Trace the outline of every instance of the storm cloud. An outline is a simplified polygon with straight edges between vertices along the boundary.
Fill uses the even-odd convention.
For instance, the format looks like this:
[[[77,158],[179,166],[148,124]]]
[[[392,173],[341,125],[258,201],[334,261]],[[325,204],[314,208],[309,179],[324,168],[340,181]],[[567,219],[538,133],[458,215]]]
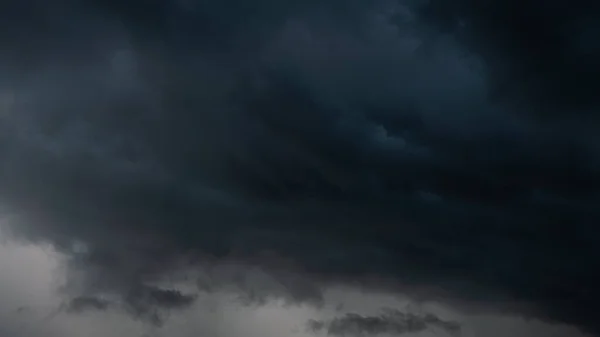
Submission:
[[[431,328],[435,329],[437,328],[444,332],[454,335],[460,334],[460,324],[456,322],[447,322],[431,314],[421,316],[411,313],[405,313],[397,310],[389,309],[377,316],[364,316],[357,314],[346,314],[345,316],[336,318],[330,321],[325,321],[311,320],[308,324],[309,330],[317,332],[326,330],[329,335],[340,336],[367,336],[387,334],[394,335],[404,335],[408,333],[416,333],[424,331]]]
[[[600,164],[599,103],[600,75],[597,7],[586,1],[316,1],[133,1],[63,1],[51,3],[29,0],[0,4],[1,44],[0,203],[13,240],[49,244],[66,256],[69,274],[61,290],[67,298],[91,299],[112,298],[134,315],[159,322],[160,313],[192,307],[199,293],[238,288],[249,304],[275,297],[294,303],[322,304],[322,288],[353,283],[375,290],[436,289],[416,294],[428,299],[445,297],[468,306],[507,311],[578,326],[593,333],[600,332],[594,313],[600,299],[599,276],[593,270],[600,256],[598,244]],[[191,281],[197,286],[185,293],[172,285]],[[98,309],[105,308],[90,300],[70,303]]]

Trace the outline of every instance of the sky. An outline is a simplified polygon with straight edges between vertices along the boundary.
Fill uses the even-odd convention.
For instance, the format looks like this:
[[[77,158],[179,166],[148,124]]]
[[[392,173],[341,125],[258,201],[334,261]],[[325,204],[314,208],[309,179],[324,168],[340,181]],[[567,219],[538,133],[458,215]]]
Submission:
[[[486,336],[497,337],[524,336],[588,337],[577,328],[564,324],[550,323],[509,313],[477,312],[464,310],[450,301],[422,300],[412,297],[410,293],[375,291],[356,286],[331,286],[323,289],[323,303],[319,305],[292,303],[276,298],[259,303],[248,303],[239,286],[199,294],[194,304],[182,310],[162,313],[164,321],[159,324],[134,316],[123,307],[105,307],[89,298],[79,298],[79,305],[56,290],[65,282],[65,264],[68,257],[54,250],[48,245],[35,245],[5,240],[10,234],[3,232],[0,247],[0,294],[4,300],[0,305],[0,331],[3,336],[23,337],[28,336],[74,336],[108,337],[117,336],[164,337],[218,336],[229,337],[244,336],[269,337],[292,336],[299,337],[322,336],[391,336],[424,337]],[[163,285],[182,291],[194,290],[195,285],[180,281]],[[271,276],[258,269],[242,271],[249,279],[260,272],[263,280],[273,282]],[[423,326],[416,323],[410,329],[407,320],[408,315],[429,322]]]
[[[63,336],[217,337],[526,336],[600,336],[596,314],[600,296],[598,272],[600,207],[600,60],[600,7],[591,1],[487,0],[323,0],[319,1],[161,0],[10,0],[0,3],[0,245],[0,335],[12,337]]]

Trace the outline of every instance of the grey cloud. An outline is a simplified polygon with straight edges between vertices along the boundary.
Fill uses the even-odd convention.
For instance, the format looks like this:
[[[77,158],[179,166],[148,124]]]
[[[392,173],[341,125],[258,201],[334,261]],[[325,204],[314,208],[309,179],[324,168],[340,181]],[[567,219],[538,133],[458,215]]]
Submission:
[[[171,308],[177,308],[186,307],[192,304],[194,300],[194,296],[186,295],[182,294],[180,291],[174,290],[167,290],[155,288],[149,288],[141,292],[137,291],[131,295],[133,297],[140,298],[142,302],[153,302],[160,303],[160,306]]]
[[[178,290],[164,289],[143,285],[138,285],[126,294],[120,303],[97,297],[87,296],[79,296],[68,301],[59,308],[59,312],[65,312],[71,314],[75,314],[90,311],[123,310],[139,318],[157,325],[162,325],[166,317],[173,312],[184,310],[190,308],[198,297],[195,295],[185,294]]]
[[[407,313],[392,309],[387,309],[377,316],[364,316],[352,313],[326,321],[312,320],[308,322],[309,331],[316,332],[326,331],[328,335],[341,336],[372,336],[385,334],[388,335],[401,335],[409,333],[415,333],[437,328],[454,336],[458,336],[461,331],[461,326],[458,322],[445,321],[432,314],[419,315],[411,313]]]
[[[483,315],[480,311],[473,315],[461,313],[453,308],[453,303],[424,303],[390,293],[366,291],[355,286],[347,287],[330,286],[324,293],[324,306],[318,309],[313,306],[295,305],[291,306],[277,299],[254,306],[241,305],[235,298],[235,293],[226,289],[200,294],[193,304],[185,308],[180,307],[170,315],[162,311],[154,325],[147,323],[152,316],[140,317],[136,313],[124,311],[123,303],[118,303],[119,297],[102,297],[72,298],[57,309],[56,303],[62,302],[52,284],[52,278],[65,276],[61,260],[68,257],[53,251],[50,247],[11,241],[7,245],[4,239],[0,246],[0,294],[3,300],[0,304],[0,331],[8,336],[30,337],[39,336],[149,336],[179,336],[199,335],[235,337],[240,335],[254,337],[295,335],[308,336],[313,332],[302,330],[309,318],[329,324],[336,315],[339,321],[356,315],[343,316],[347,313],[359,312],[361,318],[392,317],[396,320],[410,319],[410,315],[403,316],[396,313],[414,312],[417,318],[431,323],[429,329],[419,335],[436,336],[443,335],[443,329],[435,328],[436,324],[451,327],[458,321],[465,336],[488,336],[492,337],[525,336],[582,336],[575,328],[526,320],[519,316]],[[95,310],[96,304],[108,302],[110,310]],[[69,303],[74,307],[85,307],[84,311],[68,312]],[[345,303],[340,309],[335,303]],[[389,309],[379,312],[379,308],[398,308]],[[403,290],[409,295],[415,292]],[[18,308],[15,303],[23,304]]]
[[[84,312],[90,310],[105,310],[109,308],[110,302],[106,300],[100,298],[94,297],[78,297],[69,301],[66,305],[66,312],[71,313],[77,313]]]
[[[143,286],[134,289],[125,296],[125,309],[137,317],[148,320],[154,324],[161,326],[164,322],[165,316],[175,311],[189,308],[196,301],[196,296],[184,294],[177,290],[168,290]]]

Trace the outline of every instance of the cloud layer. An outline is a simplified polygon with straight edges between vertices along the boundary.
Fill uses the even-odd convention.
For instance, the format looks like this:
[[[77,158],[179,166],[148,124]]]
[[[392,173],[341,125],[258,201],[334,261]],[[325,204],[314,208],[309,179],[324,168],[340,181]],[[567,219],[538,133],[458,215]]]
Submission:
[[[243,336],[260,337],[294,336],[299,337],[328,337],[326,326],[334,322],[351,336],[353,327],[369,329],[375,327],[376,336],[396,336],[395,331],[409,318],[416,323],[428,322],[428,328],[413,333],[409,332],[401,333],[401,337],[451,337],[456,330],[439,328],[446,322],[448,328],[460,323],[460,337],[475,337],[479,336],[502,337],[527,336],[587,337],[572,327],[545,323],[535,320],[526,320],[516,315],[504,315],[466,314],[451,305],[435,302],[419,302],[396,293],[366,291],[352,287],[333,286],[323,291],[323,306],[289,304],[276,298],[257,304],[248,305],[233,288],[199,294],[192,305],[162,317],[162,325],[150,324],[147,318],[135,315],[115,297],[99,299],[82,298],[61,304],[64,296],[55,292],[55,286],[68,277],[62,265],[68,257],[45,246],[1,241],[0,247],[0,295],[4,299],[0,304],[0,332],[8,336],[23,337],[53,336],[72,337],[84,335],[110,337],[125,336],[154,337],[183,337],[199,335],[233,337]],[[320,322],[324,328],[315,330],[315,322]],[[5,233],[0,232],[0,238],[5,239]]]
[[[273,3],[269,1],[62,1],[60,5],[30,0],[4,4],[0,11],[11,27],[0,38],[5,47],[0,55],[2,102],[0,144],[0,200],[17,239],[50,243],[69,257],[71,274],[64,291],[85,307],[97,307],[102,296],[115,296],[136,314],[191,305],[196,297],[165,286],[191,274],[203,290],[236,286],[254,299],[273,296],[319,304],[321,285],[363,282],[374,288],[426,287],[439,289],[448,297],[495,308],[510,308],[598,332],[593,309],[600,299],[594,261],[600,258],[597,239],[600,143],[597,131],[599,48],[594,38],[596,11],[585,2],[475,1],[334,1]],[[237,270],[255,270],[241,281]]]

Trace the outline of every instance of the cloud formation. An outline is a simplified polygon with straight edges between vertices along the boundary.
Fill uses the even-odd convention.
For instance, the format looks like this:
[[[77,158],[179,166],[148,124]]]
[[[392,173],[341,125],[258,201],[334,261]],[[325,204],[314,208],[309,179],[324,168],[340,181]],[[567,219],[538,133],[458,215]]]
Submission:
[[[493,313],[489,314],[461,312],[452,302],[420,301],[414,299],[411,291],[407,297],[397,292],[379,292],[350,286],[342,287],[335,285],[323,289],[321,306],[291,304],[277,297],[249,305],[235,289],[221,289],[199,294],[193,304],[170,311],[154,307],[148,307],[154,315],[140,316],[130,310],[125,303],[119,303],[119,296],[96,298],[72,298],[65,301],[64,294],[57,293],[55,287],[66,277],[73,277],[63,267],[64,260],[69,258],[51,247],[2,240],[0,244],[0,301],[0,331],[8,336],[25,337],[52,336],[72,337],[85,335],[92,337],[140,336],[159,337],[184,337],[189,335],[267,337],[288,336],[307,337],[326,336],[328,331],[306,330],[307,322],[321,322],[325,325],[349,317],[360,317],[370,319],[389,316],[392,321],[404,320],[409,317],[430,322],[428,329],[415,333],[405,333],[406,337],[423,337],[444,336],[444,330],[434,327],[444,322],[460,325],[460,337],[475,337],[479,336],[500,337],[528,336],[589,337],[571,326],[545,323],[535,319],[525,319],[514,313],[503,314]],[[0,230],[0,238],[5,239],[5,234]]]
[[[309,330],[313,332],[327,331],[327,335],[340,336],[375,336],[384,334],[395,336],[404,335],[408,333],[416,333],[431,329],[438,329],[453,336],[458,336],[461,330],[460,324],[456,322],[445,321],[432,314],[426,314],[422,316],[411,313],[405,313],[398,310],[389,309],[377,316],[364,316],[352,313],[326,321],[310,320],[308,323]]]
[[[81,312],[88,310],[107,310],[111,303],[101,298],[91,297],[78,297],[69,301],[66,306],[66,312],[76,313]]]
[[[597,244],[600,141],[598,132],[599,47],[593,38],[597,13],[587,2],[489,1],[294,1],[279,4],[269,1],[61,1],[60,5],[30,0],[1,4],[1,19],[12,27],[1,34],[0,66],[6,74],[0,82],[2,105],[0,132],[0,200],[16,239],[50,243],[68,257],[71,272],[65,292],[75,298],[117,297],[137,314],[160,307],[168,310],[193,304],[193,296],[162,286],[191,273],[204,292],[206,285],[241,288],[251,298],[282,296],[297,302],[319,300],[321,285],[363,282],[374,288],[424,287],[441,289],[447,296],[496,308],[505,307],[598,332],[594,309],[600,298],[594,263],[600,256]],[[244,272],[231,272],[231,264]]]

